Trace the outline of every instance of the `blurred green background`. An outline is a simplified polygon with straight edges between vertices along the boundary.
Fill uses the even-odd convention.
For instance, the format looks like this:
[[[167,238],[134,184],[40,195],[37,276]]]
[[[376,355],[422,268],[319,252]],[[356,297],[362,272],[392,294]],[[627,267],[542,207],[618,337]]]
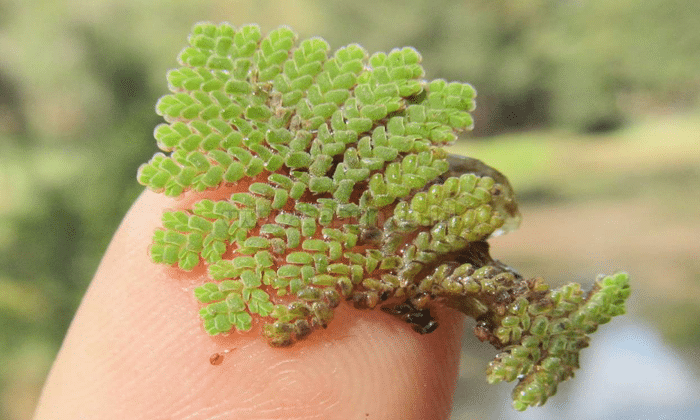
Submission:
[[[322,35],[334,49],[356,41],[372,52],[411,44],[423,54],[427,77],[471,82],[479,92],[475,131],[452,147],[457,152],[482,159],[507,174],[519,194],[524,221],[520,230],[492,242],[492,253],[529,276],[541,275],[556,285],[570,280],[589,284],[598,272],[630,271],[634,289],[627,324],[640,325],[697,380],[700,345],[700,211],[700,3],[695,0],[462,0],[354,1],[322,0],[180,2],[159,0],[46,0],[41,2],[0,0],[0,420],[30,419],[42,385],[72,317],[118,223],[142,189],[135,181],[136,168],[157,150],[151,131],[160,120],[153,110],[157,98],[168,92],[164,72],[177,65],[175,58],[195,21],[258,23],[265,32],[285,23],[304,37]],[[487,386],[482,373],[493,352],[469,335],[465,344],[454,418],[496,418],[506,411],[508,387]],[[576,392],[584,374],[578,374],[549,404],[560,404]]]

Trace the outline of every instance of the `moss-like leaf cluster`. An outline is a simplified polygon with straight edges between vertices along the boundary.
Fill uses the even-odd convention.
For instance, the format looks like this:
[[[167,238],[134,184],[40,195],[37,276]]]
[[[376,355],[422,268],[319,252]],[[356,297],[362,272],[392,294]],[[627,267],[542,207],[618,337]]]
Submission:
[[[152,261],[189,270],[203,263],[211,280],[195,289],[205,330],[211,335],[249,330],[259,322],[271,345],[286,346],[333,320],[333,309],[346,299],[361,308],[381,307],[407,321],[420,333],[432,332],[438,324],[430,315],[430,305],[438,299],[478,319],[477,335],[504,350],[490,366],[489,378],[492,382],[526,376],[517,390],[516,408],[543,402],[577,365],[578,349],[598,324],[622,311],[621,282],[607,288],[605,279],[590,297],[573,286],[545,295],[546,286],[521,279],[515,272],[490,258],[486,238],[516,227],[519,217],[513,193],[505,177],[477,160],[448,155],[441,147],[472,126],[475,91],[469,84],[425,80],[420,55],[411,47],[370,55],[356,44],[331,52],[327,42],[317,38],[299,41],[290,28],[278,28],[264,37],[257,26],[197,25],[179,57],[181,67],[167,73],[172,94],[160,98],[156,110],[168,122],[157,127],[154,135],[162,151],[138,170],[139,183],[170,196],[238,184],[241,190],[222,201],[203,199],[188,209],[164,213],[163,227],[155,232],[150,252]]]
[[[612,317],[625,313],[624,303],[630,293],[628,275],[620,273],[613,276],[601,278],[590,292],[584,294],[579,284],[573,283],[545,293],[536,291],[545,287],[540,283],[531,283],[527,297],[521,296],[507,306],[504,314],[493,319],[497,324],[494,334],[500,343],[506,346],[489,365],[487,372],[488,382],[494,383],[519,379],[519,383],[513,391],[514,408],[523,410],[532,405],[540,405],[556,392],[557,384],[573,376],[575,369],[579,367],[579,351],[588,346],[589,340],[588,334],[595,332],[598,326],[609,322]]]

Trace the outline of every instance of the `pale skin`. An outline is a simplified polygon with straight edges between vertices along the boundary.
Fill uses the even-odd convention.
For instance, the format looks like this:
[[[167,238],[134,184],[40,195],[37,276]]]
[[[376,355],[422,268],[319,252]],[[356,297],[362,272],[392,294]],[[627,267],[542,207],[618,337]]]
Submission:
[[[211,337],[204,332],[197,314],[199,305],[191,292],[193,287],[206,281],[206,272],[201,268],[189,273],[151,263],[147,251],[154,229],[160,226],[163,209],[189,206],[195,197],[177,201],[146,190],[131,208],[116,233],[74,319],[46,383],[35,414],[34,420],[65,419],[182,419],[193,420],[216,419],[371,419],[436,420],[449,418],[458,371],[461,338],[464,328],[464,315],[450,309],[437,307],[434,312],[441,326],[431,334],[419,335],[407,324],[379,310],[357,310],[342,302],[327,330],[316,331],[290,348],[273,348],[258,334]],[[210,355],[227,351],[223,362],[215,366],[210,363]],[[213,200],[225,197],[230,191],[221,190],[205,195]]]

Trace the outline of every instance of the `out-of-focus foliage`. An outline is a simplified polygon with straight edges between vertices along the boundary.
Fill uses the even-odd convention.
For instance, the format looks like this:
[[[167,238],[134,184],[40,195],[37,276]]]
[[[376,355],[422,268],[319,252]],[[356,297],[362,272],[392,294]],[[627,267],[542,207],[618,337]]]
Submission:
[[[36,395],[79,302],[120,219],[142,189],[133,179],[138,165],[155,152],[152,130],[160,120],[152,106],[166,91],[165,71],[176,65],[174,58],[196,20],[229,21],[237,26],[255,21],[266,32],[286,23],[306,37],[320,34],[335,48],[357,41],[370,52],[411,44],[423,54],[428,78],[470,81],[477,89],[476,132],[480,135],[533,126],[605,129],[645,112],[673,107],[697,105],[700,79],[696,63],[700,62],[700,3],[695,0],[577,0],[429,0],[385,2],[326,0],[216,0],[204,2],[173,2],[162,0],[62,0],[24,1],[0,0],[0,361],[0,419],[26,418],[33,408]]]
[[[133,179],[139,164],[154,152],[152,131],[158,120],[152,107],[161,92],[154,85],[154,73],[164,74],[167,59],[158,53],[158,43],[169,43],[169,37],[147,23],[156,10],[138,10],[137,4],[111,7],[115,16],[137,14],[125,20],[115,19],[107,27],[95,21],[96,11],[80,7],[66,7],[65,2],[1,2],[0,7],[0,206],[0,410],[0,419],[25,419],[32,411],[41,385],[82,296],[120,219],[142,189]],[[143,45],[139,40],[143,37],[154,40],[153,45]]]
[[[510,129],[552,125],[590,131],[602,131],[616,127],[642,106],[686,106],[697,102],[700,89],[700,73],[697,68],[700,57],[700,4],[694,0],[607,1],[603,0],[531,0],[407,1],[399,8],[388,2],[357,0],[350,2],[325,2],[325,9],[336,18],[327,39],[341,43],[358,42],[371,51],[387,45],[412,45],[423,53],[428,74],[436,74],[449,79],[470,81],[479,91],[476,131],[483,135]]]

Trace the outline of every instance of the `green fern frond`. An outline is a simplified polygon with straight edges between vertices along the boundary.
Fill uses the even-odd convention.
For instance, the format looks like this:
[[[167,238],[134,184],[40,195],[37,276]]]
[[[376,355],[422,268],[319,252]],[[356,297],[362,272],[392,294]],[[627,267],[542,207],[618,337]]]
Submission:
[[[381,308],[409,322],[418,332],[429,333],[439,325],[430,314],[430,306],[440,301],[478,319],[477,335],[502,350],[487,370],[489,382],[521,380],[513,395],[516,409],[543,403],[578,366],[578,353],[597,326],[624,312],[624,301],[630,293],[626,275],[620,274],[599,280],[591,293],[584,294],[577,284],[552,291],[538,280],[526,280],[488,254],[487,238],[517,228],[520,218],[512,189],[503,175],[475,159],[448,155],[442,147],[472,127],[476,92],[469,84],[441,80],[425,81],[419,53],[410,47],[371,55],[354,43],[331,53],[329,45],[318,37],[299,41],[292,29],[281,27],[264,36],[258,27],[204,24],[195,25],[186,48],[177,57],[181,66],[166,75],[172,93],[159,99],[155,110],[166,120],[153,132],[161,152],[139,168],[138,181],[152,190],[172,197],[239,184],[238,191],[222,201],[202,199],[188,209],[163,213],[162,227],[155,232],[149,254],[154,262],[189,270],[203,264],[211,281],[194,289],[205,331],[212,335],[251,330],[257,318],[271,346],[287,346],[332,321],[334,309],[345,299],[359,308]]]

